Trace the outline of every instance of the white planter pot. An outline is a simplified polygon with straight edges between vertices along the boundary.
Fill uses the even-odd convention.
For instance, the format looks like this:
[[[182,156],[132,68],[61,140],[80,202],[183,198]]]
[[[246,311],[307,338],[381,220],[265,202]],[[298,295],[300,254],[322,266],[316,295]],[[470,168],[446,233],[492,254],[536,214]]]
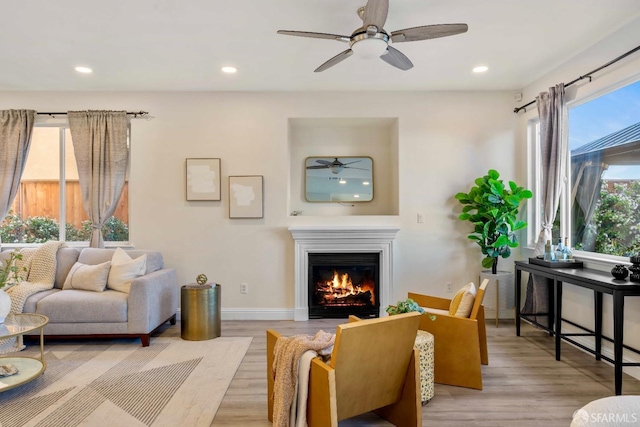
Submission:
[[[11,308],[11,299],[9,295],[2,289],[0,289],[0,323],[4,323],[6,317],[9,313]]]
[[[490,280],[486,289],[483,301],[487,318],[496,318],[513,319],[514,315],[514,272],[500,271],[493,275],[490,271],[482,271],[480,274],[480,284],[485,278]]]

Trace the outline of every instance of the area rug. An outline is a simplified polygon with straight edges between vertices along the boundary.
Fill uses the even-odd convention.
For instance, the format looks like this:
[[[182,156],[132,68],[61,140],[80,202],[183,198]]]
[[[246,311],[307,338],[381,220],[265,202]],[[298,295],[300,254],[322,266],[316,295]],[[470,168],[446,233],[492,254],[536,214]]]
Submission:
[[[141,347],[139,341],[123,340],[106,342],[45,344],[45,359],[47,366],[45,373],[35,380],[0,394],[0,427],[35,426],[41,427],[98,426],[206,426],[210,425],[232,379],[250,345],[252,338],[220,338],[203,341],[188,341],[177,338],[161,338],[152,338],[150,347]],[[11,355],[39,355],[37,345],[32,344],[27,351]]]

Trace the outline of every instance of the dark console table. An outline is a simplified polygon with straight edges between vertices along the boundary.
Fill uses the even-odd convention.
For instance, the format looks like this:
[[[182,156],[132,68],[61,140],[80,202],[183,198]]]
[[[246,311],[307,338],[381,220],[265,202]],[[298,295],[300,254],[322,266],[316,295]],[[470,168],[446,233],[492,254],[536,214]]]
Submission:
[[[573,344],[594,355],[597,361],[603,359],[614,365],[615,387],[615,394],[620,395],[622,391],[622,372],[623,366],[640,366],[640,363],[623,363],[623,348],[639,354],[640,351],[623,344],[624,316],[624,298],[630,296],[640,296],[640,283],[626,281],[614,280],[609,273],[591,269],[552,268],[523,261],[515,261],[515,279],[516,334],[520,336],[521,319],[535,324],[546,330],[555,337],[555,346],[556,360],[561,360],[561,341],[564,340]],[[562,318],[562,293],[564,283],[594,290],[594,331]],[[549,288],[549,313],[521,314],[520,303],[521,299],[522,271],[541,276],[546,278]],[[610,294],[613,298],[613,339],[602,335],[602,318],[603,294]],[[602,339],[612,342],[614,349],[614,359],[609,358],[601,353],[601,347]],[[595,336],[595,349],[589,348],[571,338],[577,336]],[[563,321],[585,331],[585,333],[562,333],[561,325]],[[548,328],[528,318],[544,315],[548,317],[549,323]]]

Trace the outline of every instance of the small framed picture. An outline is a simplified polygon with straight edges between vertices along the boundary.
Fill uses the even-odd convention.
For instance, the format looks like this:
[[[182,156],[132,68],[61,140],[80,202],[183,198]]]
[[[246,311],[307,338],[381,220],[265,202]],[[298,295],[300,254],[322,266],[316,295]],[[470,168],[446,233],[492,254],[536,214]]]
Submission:
[[[186,158],[186,201],[221,201],[220,171],[220,158]]]
[[[229,218],[263,218],[263,176],[229,176]]]

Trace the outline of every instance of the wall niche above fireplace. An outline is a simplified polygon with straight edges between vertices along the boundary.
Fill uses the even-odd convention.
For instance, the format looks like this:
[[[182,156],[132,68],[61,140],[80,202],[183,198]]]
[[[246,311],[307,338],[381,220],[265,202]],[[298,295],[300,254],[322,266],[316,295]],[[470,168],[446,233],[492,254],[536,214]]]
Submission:
[[[386,118],[290,118],[288,130],[289,150],[289,213],[293,215],[312,216],[399,215],[398,164],[398,118]],[[372,200],[367,202],[338,203],[332,202],[308,202],[305,193],[305,160],[310,157],[329,157],[333,158],[370,157],[373,162],[373,182],[375,186]],[[339,174],[331,174],[331,178],[339,178]]]

